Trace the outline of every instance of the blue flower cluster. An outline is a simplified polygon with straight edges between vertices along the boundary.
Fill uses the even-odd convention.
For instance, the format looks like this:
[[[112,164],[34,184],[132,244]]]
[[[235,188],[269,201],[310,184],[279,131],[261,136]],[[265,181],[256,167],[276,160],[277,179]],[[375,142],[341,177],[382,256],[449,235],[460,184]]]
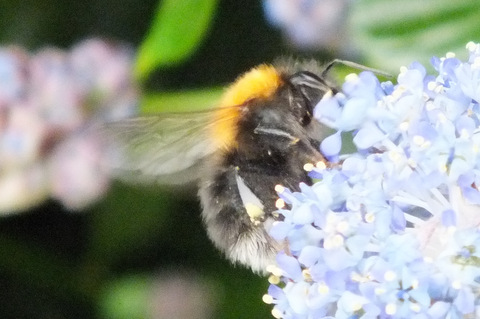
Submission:
[[[468,43],[470,57],[465,63],[451,54],[441,58],[433,58],[432,63],[438,74],[430,76],[419,62],[402,69],[395,85],[389,82],[381,83],[370,71],[347,77],[341,93],[324,97],[316,108],[316,118],[337,131],[322,142],[321,149],[330,162],[339,163],[328,168],[320,167],[311,170],[311,176],[319,180],[313,186],[301,185],[301,192],[293,193],[279,186],[279,195],[289,206],[278,211],[285,219],[275,223],[270,232],[274,239],[288,243],[288,251],[279,253],[276,266],[271,268],[270,287],[263,300],[274,305],[272,313],[276,318],[398,318],[480,318],[480,121],[480,44]],[[342,154],[342,140],[351,137],[357,150],[351,154]]]

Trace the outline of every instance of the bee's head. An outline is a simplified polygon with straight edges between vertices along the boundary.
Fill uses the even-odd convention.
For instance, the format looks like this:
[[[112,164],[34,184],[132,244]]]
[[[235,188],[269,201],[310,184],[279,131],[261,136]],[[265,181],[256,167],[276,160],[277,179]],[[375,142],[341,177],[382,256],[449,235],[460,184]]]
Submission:
[[[324,133],[317,121],[313,117],[313,109],[327,91],[333,90],[321,76],[322,72],[318,65],[310,63],[284,63],[278,66],[262,65],[242,75],[225,93],[218,109],[213,130],[214,141],[221,147],[227,150],[233,148],[238,149],[247,155],[258,156],[260,151],[269,154],[284,154],[301,147],[318,150],[318,145]]]
[[[313,116],[313,109],[327,91],[331,90],[330,86],[320,77],[309,71],[299,71],[293,74],[287,75],[281,74],[281,83],[271,95],[260,97],[250,100],[243,110],[239,120],[237,138],[246,152],[265,152],[269,154],[287,153],[292,150],[297,149],[307,152],[313,147],[317,152],[319,143],[323,133],[320,124]]]

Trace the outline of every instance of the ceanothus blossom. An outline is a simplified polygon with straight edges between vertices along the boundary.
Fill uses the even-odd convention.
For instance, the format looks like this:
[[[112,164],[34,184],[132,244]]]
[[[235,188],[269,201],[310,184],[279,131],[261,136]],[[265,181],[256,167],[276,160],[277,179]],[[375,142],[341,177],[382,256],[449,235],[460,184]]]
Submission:
[[[419,318],[474,318],[480,316],[480,186],[480,44],[468,43],[469,59],[463,62],[450,53],[445,57],[431,59],[437,74],[428,74],[421,64],[413,63],[408,67],[402,67],[396,83],[380,82],[370,71],[347,77],[340,93],[326,95],[315,109],[315,117],[335,131],[321,144],[321,151],[333,165],[314,168],[310,174],[317,181],[311,186],[301,185],[301,192],[293,193],[281,187],[277,188],[280,198],[288,205],[277,212],[284,218],[274,224],[270,233],[276,240],[288,242],[288,250],[277,255],[277,265],[271,267],[270,288],[264,300],[273,305],[272,314],[277,318]],[[351,139],[356,149],[350,154],[342,153],[344,139]]]

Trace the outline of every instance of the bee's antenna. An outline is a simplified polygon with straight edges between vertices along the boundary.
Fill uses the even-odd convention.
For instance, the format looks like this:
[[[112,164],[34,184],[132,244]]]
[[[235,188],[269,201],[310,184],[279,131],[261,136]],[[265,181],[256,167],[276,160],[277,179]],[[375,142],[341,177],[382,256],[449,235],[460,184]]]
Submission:
[[[322,77],[326,77],[326,76],[329,72],[331,68],[337,64],[342,64],[349,67],[365,71],[369,71],[373,73],[387,78],[391,78],[394,77],[390,74],[386,72],[373,68],[368,67],[351,61],[338,59],[334,59],[326,65],[321,75]]]

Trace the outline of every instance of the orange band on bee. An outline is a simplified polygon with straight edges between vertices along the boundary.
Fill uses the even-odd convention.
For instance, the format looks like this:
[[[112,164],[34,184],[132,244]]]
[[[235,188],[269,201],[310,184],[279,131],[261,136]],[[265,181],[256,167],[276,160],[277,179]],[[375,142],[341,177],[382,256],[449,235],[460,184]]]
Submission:
[[[213,117],[212,137],[219,147],[235,147],[236,143],[235,139],[237,132],[237,124],[241,111],[241,106],[250,100],[259,98],[266,99],[272,96],[283,83],[281,76],[273,66],[269,65],[261,65],[252,69],[238,78],[225,92],[220,102],[218,109]]]

